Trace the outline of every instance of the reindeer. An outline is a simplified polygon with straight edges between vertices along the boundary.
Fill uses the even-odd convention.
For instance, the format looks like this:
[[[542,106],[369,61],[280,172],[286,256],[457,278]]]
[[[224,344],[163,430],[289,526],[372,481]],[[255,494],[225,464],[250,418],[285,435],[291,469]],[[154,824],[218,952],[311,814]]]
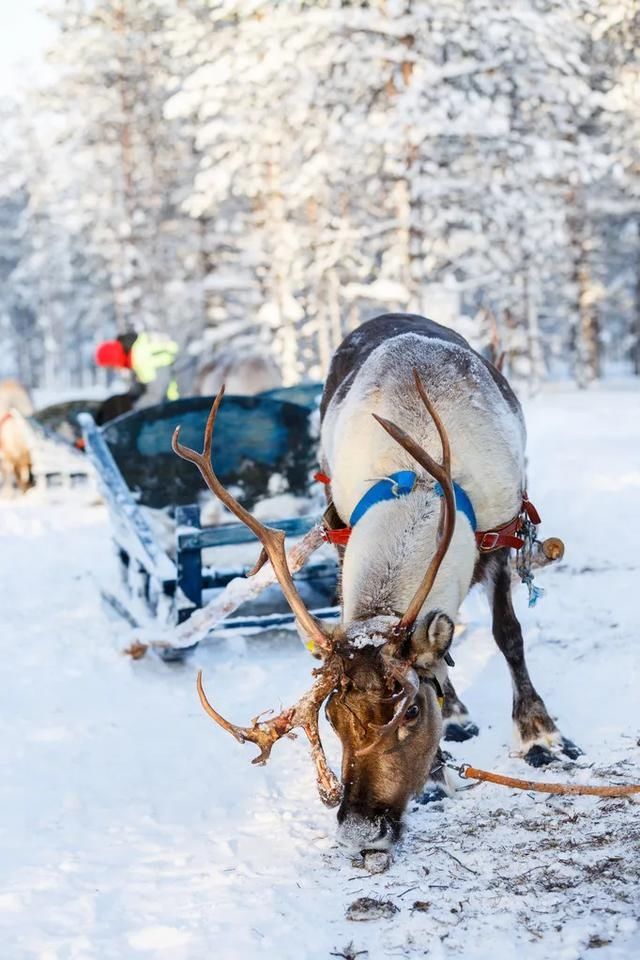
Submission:
[[[13,480],[19,491],[26,492],[33,483],[30,437],[29,430],[25,418],[31,414],[33,410],[29,396],[25,388],[17,380],[5,380],[0,383],[0,466],[3,476],[4,486],[10,488]]]
[[[256,570],[269,558],[304,639],[323,661],[310,690],[295,705],[269,720],[255,719],[250,727],[239,727],[225,720],[208,701],[198,674],[198,693],[206,713],[240,742],[251,741],[259,746],[258,764],[266,761],[275,742],[299,726],[309,738],[321,799],[338,808],[339,834],[344,843],[359,850],[388,848],[401,834],[402,817],[408,801],[426,788],[452,792],[441,761],[440,738],[462,740],[479,732],[447,676],[455,617],[471,585],[481,581],[488,591],[494,637],[509,666],[513,683],[513,718],[522,756],[534,767],[551,762],[560,752],[574,759],[582,752],[559,732],[529,676],[524,655],[522,631],[511,602],[510,547],[519,545],[523,511],[534,513],[525,493],[525,429],[521,407],[503,375],[456,333],[422,317],[394,313],[371,320],[347,336],[333,357],[322,401],[322,467],[330,479],[330,539],[342,544],[342,621],[335,627],[320,622],[304,607],[287,566],[283,534],[258,522],[221,486],[211,463],[211,439],[222,390],[213,405],[201,454],[182,446],[176,430],[173,450],[197,465],[209,487],[263,544]],[[342,747],[341,783],[328,766],[318,732],[318,715],[322,705]],[[426,451],[441,448],[439,461]]]
[[[197,371],[194,378],[193,389],[196,395],[204,396],[216,394],[223,383],[230,394],[250,396],[278,387],[282,385],[282,374],[276,362],[263,345],[250,338],[239,338],[234,344],[218,349],[214,356]]]

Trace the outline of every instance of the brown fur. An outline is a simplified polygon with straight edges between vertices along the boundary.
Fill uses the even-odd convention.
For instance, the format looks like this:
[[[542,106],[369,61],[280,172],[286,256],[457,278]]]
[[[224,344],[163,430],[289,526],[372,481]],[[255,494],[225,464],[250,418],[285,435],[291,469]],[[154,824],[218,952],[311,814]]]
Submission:
[[[33,412],[33,405],[27,389],[15,379],[6,379],[0,383],[0,417],[13,409],[18,411],[24,417],[29,417]]]
[[[24,418],[32,413],[33,407],[27,390],[16,380],[5,380],[0,385],[0,467],[3,477],[4,488],[10,487],[13,482],[19,491],[26,492],[32,484],[32,463],[29,439],[29,431]]]
[[[445,614],[433,612],[401,641],[394,632],[394,617],[337,628],[335,653],[341,660],[342,681],[326,703],[326,715],[341,742],[343,752],[342,771],[343,796],[337,819],[364,848],[385,845],[399,836],[402,815],[410,798],[421,791],[436,758],[442,730],[442,718],[437,693],[442,658],[451,644],[454,623]],[[411,672],[416,687],[403,704],[409,708],[395,732],[380,737],[380,729],[391,722],[403,702],[403,689],[399,678],[405,674],[408,662],[413,665]],[[386,640],[381,646],[353,647],[359,628]]]
[[[372,730],[387,723],[392,719],[394,707],[391,697],[394,688],[389,689],[382,679],[384,673],[380,657],[363,651],[349,668],[346,689],[332,695],[327,704],[327,715],[343,746],[342,771],[344,794],[338,813],[338,823],[357,817],[376,822],[383,838],[389,829],[394,839],[399,833],[401,817],[410,798],[422,789],[435,756],[441,731],[438,703],[428,683],[422,683],[413,704],[420,710],[416,718],[404,722],[396,738],[382,741],[366,756],[358,756],[358,751],[368,745],[372,738]]]

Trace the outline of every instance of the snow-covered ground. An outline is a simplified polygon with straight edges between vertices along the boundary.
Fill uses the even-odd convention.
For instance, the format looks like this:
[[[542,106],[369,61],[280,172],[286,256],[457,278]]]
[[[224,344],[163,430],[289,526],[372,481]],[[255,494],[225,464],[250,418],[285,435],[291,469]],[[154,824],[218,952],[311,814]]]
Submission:
[[[550,798],[482,784],[441,805],[411,808],[405,837],[389,872],[372,877],[343,857],[334,842],[334,813],[321,807],[305,742],[282,742],[264,769],[249,765],[256,749],[239,745],[204,716],[195,694],[195,669],[203,666],[208,693],[222,712],[241,723],[270,705],[290,702],[308,685],[311,662],[295,638],[268,644],[252,638],[203,649],[186,665],[171,667],[151,658],[133,663],[119,652],[129,639],[101,612],[97,585],[113,576],[104,508],[71,501],[45,502],[35,493],[21,500],[0,502],[0,628],[2,640],[0,724],[0,952],[1,960],[136,960],[224,960],[228,958],[428,957],[627,960],[640,956],[640,806],[630,801]],[[640,391],[577,393],[553,391],[529,403],[530,495],[543,514],[543,534],[563,536],[568,549],[565,564],[538,577],[548,593],[535,609],[527,610],[524,587],[517,592],[533,677],[564,732],[587,751],[579,764],[564,763],[540,773],[511,755],[510,691],[506,668],[490,637],[487,608],[481,595],[471,595],[463,611],[467,627],[455,653],[454,682],[481,728],[479,739],[452,747],[455,758],[514,775],[593,782],[640,781],[639,616]],[[389,901],[398,909],[386,919],[358,923],[346,916],[350,903],[363,896]],[[327,730],[328,753],[337,767],[337,742]]]

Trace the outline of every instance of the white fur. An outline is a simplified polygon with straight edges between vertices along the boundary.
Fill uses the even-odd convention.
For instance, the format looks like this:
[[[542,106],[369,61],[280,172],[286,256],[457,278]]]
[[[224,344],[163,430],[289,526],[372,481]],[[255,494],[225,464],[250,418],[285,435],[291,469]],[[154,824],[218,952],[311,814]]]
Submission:
[[[556,729],[552,730],[541,730],[537,736],[524,740],[522,737],[517,723],[513,723],[513,729],[517,755],[524,757],[533,746],[540,746],[545,747],[556,753],[560,751],[562,744],[562,735],[560,731]]]
[[[420,480],[411,495],[374,505],[355,527],[345,553],[343,573],[344,618],[347,622],[355,616],[402,613],[416,589],[435,550],[440,501],[433,491],[433,480],[373,418],[373,412],[396,423],[436,459],[442,458],[438,433],[415,388],[412,370],[418,369],[430,399],[442,419],[450,441],[453,478],[465,489],[473,504],[480,530],[486,530],[510,520],[518,511],[524,483],[524,426],[521,416],[509,407],[485,366],[472,353],[455,344],[407,333],[386,340],[364,361],[344,399],[332,399],[324,419],[321,437],[324,460],[331,479],[332,498],[338,513],[346,524],[356,504],[377,479],[404,468],[416,471]],[[469,522],[459,511],[454,536],[428,601],[429,609],[440,608],[454,618],[470,584],[478,552]]]
[[[470,720],[470,716],[467,710],[462,711],[455,706],[449,716],[443,719],[443,729],[445,733],[449,725],[462,725]]]
[[[423,791],[427,792],[431,790],[440,789],[449,797],[453,797],[461,785],[461,779],[456,772],[445,766],[443,769],[442,780],[437,780],[429,777],[426,782]]]
[[[342,579],[344,618],[346,622],[364,615],[371,616],[374,612],[403,613],[416,591],[435,550],[440,501],[429,486],[397,500],[380,503],[370,509],[354,528],[345,554]],[[436,578],[429,599],[429,609],[439,609],[454,618],[469,588],[476,559],[475,541],[469,522],[458,512],[453,539]]]

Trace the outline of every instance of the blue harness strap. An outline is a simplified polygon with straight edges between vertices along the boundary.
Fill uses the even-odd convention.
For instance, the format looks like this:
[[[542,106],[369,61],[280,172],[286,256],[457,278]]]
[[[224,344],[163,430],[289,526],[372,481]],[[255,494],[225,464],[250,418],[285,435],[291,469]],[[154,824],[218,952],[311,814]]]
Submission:
[[[404,470],[395,472],[387,477],[381,479],[367,491],[356,505],[350,517],[349,523],[352,528],[365,514],[371,507],[380,502],[392,500],[411,493],[414,488],[416,480],[416,472]]]
[[[368,511],[371,507],[380,502],[392,500],[407,495],[413,491],[417,477],[415,471],[401,470],[381,479],[377,482],[367,491],[356,505],[350,517],[349,526],[353,527]],[[463,513],[467,518],[473,531],[477,531],[477,522],[474,509],[468,494],[460,485],[453,482],[457,510]],[[439,496],[443,496],[443,491],[440,483],[436,482],[434,489]]]
[[[456,509],[464,514],[467,518],[474,533],[477,529],[477,522],[475,512],[473,506],[469,497],[465,490],[458,484],[454,480],[453,485],[455,495]],[[443,497],[443,490],[440,483],[436,482],[434,489],[439,496]]]

